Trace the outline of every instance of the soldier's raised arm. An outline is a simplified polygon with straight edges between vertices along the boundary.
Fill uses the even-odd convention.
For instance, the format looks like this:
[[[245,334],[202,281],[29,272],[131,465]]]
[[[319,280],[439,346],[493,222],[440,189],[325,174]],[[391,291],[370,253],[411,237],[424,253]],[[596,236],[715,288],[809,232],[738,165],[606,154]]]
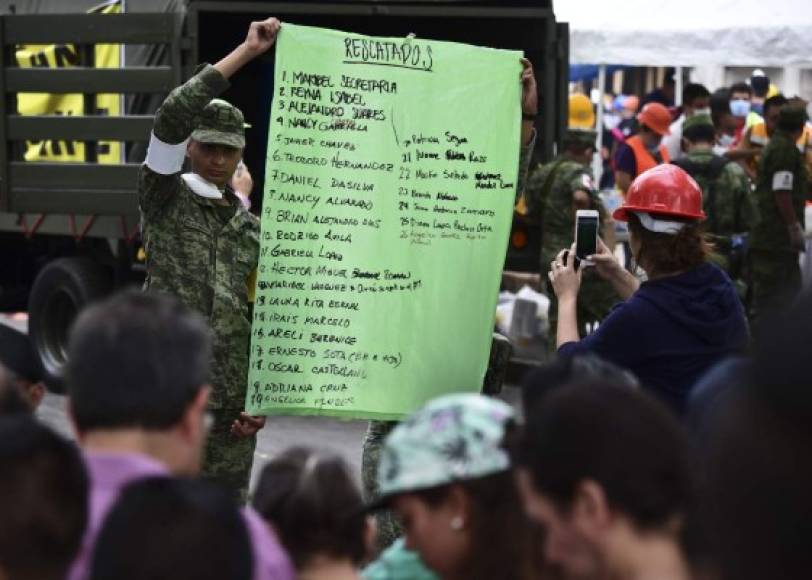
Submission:
[[[530,162],[535,144],[536,134],[534,127],[534,122],[538,112],[538,92],[532,64],[528,59],[521,59],[522,67],[521,79],[522,87],[521,107],[522,113],[521,135],[519,168],[516,191],[516,201],[520,197],[524,190]]]
[[[195,120],[210,101],[222,93],[230,86],[228,79],[251,60],[267,51],[275,42],[281,23],[275,17],[259,22],[252,22],[245,39],[230,53],[214,65],[203,65],[192,78],[171,92],[157,111],[146,159],[139,176],[138,194],[142,212],[147,215],[165,203],[179,189],[180,173],[186,155],[187,145],[193,132]]]

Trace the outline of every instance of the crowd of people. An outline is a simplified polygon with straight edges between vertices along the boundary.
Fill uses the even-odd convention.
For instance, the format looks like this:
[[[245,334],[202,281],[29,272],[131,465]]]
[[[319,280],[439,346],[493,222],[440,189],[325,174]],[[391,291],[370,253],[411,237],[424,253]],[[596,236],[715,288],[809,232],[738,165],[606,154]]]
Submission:
[[[78,444],[63,439],[35,418],[23,384],[5,370],[0,379],[0,579],[94,578],[395,579],[701,579],[800,578],[808,571],[812,473],[804,454],[812,441],[808,370],[795,363],[811,353],[812,294],[805,295],[763,327],[764,345],[752,354],[726,358],[702,376],[681,413],[662,403],[636,374],[591,354],[559,357],[524,377],[520,409],[478,393],[435,398],[391,430],[384,440],[377,473],[379,496],[367,502],[343,458],[318,449],[289,448],[265,465],[249,506],[243,506],[236,494],[199,477],[207,433],[212,423],[209,411],[211,334],[204,319],[167,294],[127,291],[85,310],[72,330],[68,374],[69,412]],[[373,513],[391,509],[402,526],[402,537],[379,553]]]
[[[35,358],[24,336],[0,324],[0,580],[88,579],[447,580],[613,579],[642,580],[802,578],[810,567],[812,469],[804,457],[812,439],[812,403],[804,361],[812,346],[812,293],[800,291],[798,234],[808,190],[806,160],[796,144],[805,132],[805,110],[777,94],[762,101],[763,124],[751,115],[756,82],[712,94],[697,85],[685,86],[685,109],[676,117],[666,108],[669,88],[623,103],[614,174],[625,200],[610,217],[628,224],[628,265],[615,258],[612,222],[587,167],[597,141],[589,99],[573,97],[561,157],[529,172],[538,102],[532,64],[522,62],[522,136],[517,196],[543,229],[542,270],[555,301],[551,319],[556,356],[524,377],[516,406],[486,394],[451,394],[432,399],[401,422],[371,424],[365,445],[364,491],[343,458],[323,450],[294,446],[265,464],[252,495],[244,496],[256,433],[266,421],[243,412],[250,323],[247,282],[258,257],[258,223],[230,180],[251,177],[238,167],[245,140],[242,113],[217,97],[240,67],[272,47],[281,23],[272,19],[253,23],[243,44],[172,92],[159,111],[138,187],[148,265],[146,289],[122,291],[81,311],[70,332],[65,379],[74,443],[49,430],[33,414],[45,394]],[[578,262],[572,240],[576,209],[599,209],[605,228],[589,266]],[[495,339],[484,391],[504,379],[505,342]],[[758,324],[755,347],[746,311],[747,295],[736,282],[753,284]],[[736,119],[745,119],[737,147],[717,152]],[[783,290],[792,294],[770,310]],[[191,172],[180,173],[188,156]]]

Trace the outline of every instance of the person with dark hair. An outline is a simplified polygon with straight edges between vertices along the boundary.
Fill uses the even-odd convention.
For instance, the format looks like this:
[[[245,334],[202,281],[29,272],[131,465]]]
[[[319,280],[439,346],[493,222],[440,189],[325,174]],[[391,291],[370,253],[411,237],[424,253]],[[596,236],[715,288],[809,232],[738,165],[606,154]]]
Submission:
[[[253,563],[250,537],[233,495],[211,483],[191,480],[154,477],[133,483],[124,488],[106,518],[98,537],[92,560],[90,580],[142,580],[164,578],[179,580],[251,580]]]
[[[716,139],[714,148],[714,152],[718,155],[726,155],[731,151],[736,139],[736,135],[737,125],[735,117],[732,115],[730,107],[730,91],[726,88],[722,88],[712,93],[710,101],[711,117],[716,133]]]
[[[31,414],[32,410],[28,400],[13,374],[11,373],[0,363],[0,417],[19,414]]]
[[[667,108],[674,106],[676,82],[675,76],[676,70],[672,67],[667,67],[664,72],[663,82],[661,86],[656,88],[645,95],[641,98],[640,106],[643,107],[647,104],[652,103],[656,103],[662,105]]]
[[[522,383],[522,407],[526,414],[549,393],[566,384],[602,381],[625,386],[629,388],[639,388],[639,382],[634,374],[594,355],[589,354],[573,357],[557,357],[533,370],[524,377]]]
[[[753,296],[752,315],[754,319],[773,307],[778,307],[785,298],[793,298],[801,288],[801,275],[799,263],[799,252],[805,251],[804,216],[805,203],[811,193],[803,155],[795,144],[803,132],[807,117],[804,108],[785,105],[780,110],[775,132],[765,148],[759,164],[757,183],[754,196],[758,208],[759,220],[753,225],[750,235],[750,252],[753,286]]]
[[[738,82],[731,85],[729,90],[731,103],[731,110],[734,116],[741,119],[742,124],[751,110],[751,105],[753,93],[751,87],[745,82]]]
[[[709,545],[719,580],[760,580],[765,578],[788,579],[807,578],[812,567],[812,552],[809,548],[812,535],[812,463],[807,459],[812,443],[812,399],[807,366],[799,363],[812,358],[812,294],[806,292],[785,311],[765,322],[759,347],[747,372],[748,380],[739,386],[736,398],[727,401],[708,425],[708,434],[703,437],[702,464],[705,483],[701,490],[700,505],[708,531]]]
[[[672,119],[668,109],[660,103],[653,102],[645,105],[636,117],[639,123],[639,132],[620,145],[616,151],[614,161],[616,185],[624,195],[635,178],[649,169],[663,163],[669,163],[671,159],[667,149],[662,142],[663,138],[669,134]]]
[[[11,373],[15,382],[24,396],[32,412],[37,409],[45,395],[46,389],[44,384],[41,366],[27,335],[9,326],[0,323],[0,364],[4,365]]]
[[[745,348],[749,337],[744,311],[732,281],[719,267],[708,261],[711,249],[699,226],[704,218],[702,192],[697,184],[685,171],[669,163],[655,168],[639,176],[632,185],[622,206],[615,211],[614,219],[628,222],[631,249],[636,265],[644,270],[649,280],[643,283],[620,265],[605,244],[599,243],[599,253],[589,258],[595,265],[596,271],[610,281],[624,302],[618,305],[594,333],[580,339],[575,306],[583,269],[576,270],[574,248],[562,251],[551,266],[550,279],[560,302],[557,341],[559,356],[572,356],[591,352],[635,373],[643,385],[681,416],[690,387],[716,362]]]
[[[123,487],[133,481],[147,477],[173,475],[194,476],[199,473],[208,424],[206,409],[209,393],[211,333],[204,319],[170,295],[150,292],[126,291],[90,307],[81,313],[70,333],[66,379],[69,401],[69,415],[73,423],[89,469],[91,484],[90,520],[82,551],[73,568],[71,580],[86,579],[89,558],[103,519]],[[287,579],[293,576],[289,561],[273,536],[256,513],[247,509],[245,517],[255,552],[254,579]]]
[[[245,411],[254,279],[259,257],[260,219],[245,209],[230,183],[237,170],[246,144],[244,115],[237,107],[217,97],[229,88],[231,78],[250,62],[268,51],[275,43],[281,24],[276,17],[250,23],[244,40],[214,65],[204,64],[185,83],[171,91],[157,111],[144,165],[139,170],[137,189],[146,267],[145,289],[170,293],[204,316],[212,327],[212,385],[209,406],[214,420],[205,450],[203,469],[207,475],[245,492],[250,476],[257,432],[265,425],[265,417],[249,416]],[[183,164],[188,157],[192,171],[182,174]]]
[[[359,579],[358,569],[368,555],[374,542],[374,523],[366,516],[363,497],[342,457],[325,455],[303,448],[291,448],[273,459],[264,467],[251,504],[276,532],[291,558],[300,577],[311,579]]]
[[[514,434],[513,411],[505,402],[479,395],[445,395],[431,401],[396,427],[386,439],[378,468],[381,498],[371,509],[388,506],[397,513],[404,527],[405,541],[401,548],[418,552],[424,563],[442,580],[529,580],[541,577],[544,569],[540,533],[525,516],[513,479],[509,455],[504,446]]]
[[[716,260],[738,285],[740,297],[744,298],[747,292],[744,279],[746,244],[746,236],[752,223],[754,210],[750,197],[750,183],[743,169],[727,157],[714,154],[715,131],[710,117],[706,115],[695,115],[686,121],[682,130],[682,148],[685,153],[672,162],[684,170],[696,180],[703,193],[703,209],[707,217],[705,227],[710,240],[714,245]]]
[[[763,102],[763,120],[746,129],[738,146],[727,154],[729,158],[740,162],[750,178],[754,181],[757,179],[757,169],[759,159],[764,148],[773,134],[778,120],[779,110],[789,102],[782,94],[777,94]]]
[[[88,503],[88,479],[81,456],[75,446],[36,421],[30,414],[0,417],[0,578],[18,580],[52,580],[64,577],[81,544],[87,519]]]
[[[699,115],[710,115],[710,93],[704,85],[695,83],[687,83],[683,89],[682,94],[682,108],[681,113],[677,119],[671,123],[669,129],[670,133],[663,140],[663,144],[668,151],[671,159],[675,159],[681,155],[681,144],[683,125],[687,119]]]
[[[517,481],[528,514],[546,529],[545,554],[550,564],[559,566],[568,578],[589,578],[681,580],[690,578],[689,567],[681,547],[685,515],[692,509],[694,493],[687,441],[679,425],[666,409],[642,392],[606,383],[573,384],[551,393],[528,413],[524,429],[516,446]]]

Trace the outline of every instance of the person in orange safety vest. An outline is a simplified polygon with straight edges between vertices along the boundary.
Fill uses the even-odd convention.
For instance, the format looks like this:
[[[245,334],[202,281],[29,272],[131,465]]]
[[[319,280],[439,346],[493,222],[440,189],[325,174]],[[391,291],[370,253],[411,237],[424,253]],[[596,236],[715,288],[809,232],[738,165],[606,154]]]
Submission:
[[[636,117],[640,127],[640,131],[618,147],[614,158],[615,174],[615,181],[621,192],[625,193],[633,180],[642,173],[660,164],[670,162],[670,157],[666,148],[662,143],[662,138],[670,133],[671,115],[666,107],[658,103],[647,103]]]

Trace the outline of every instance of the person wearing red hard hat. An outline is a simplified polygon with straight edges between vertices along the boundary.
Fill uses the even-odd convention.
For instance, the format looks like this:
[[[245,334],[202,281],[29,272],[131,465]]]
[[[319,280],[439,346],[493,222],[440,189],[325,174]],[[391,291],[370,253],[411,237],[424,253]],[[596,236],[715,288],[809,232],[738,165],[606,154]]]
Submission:
[[[631,185],[623,205],[614,212],[614,220],[628,221],[631,249],[635,264],[646,272],[648,280],[642,283],[619,264],[610,250],[601,241],[598,253],[590,258],[598,274],[608,280],[622,299],[595,332],[581,339],[578,333],[575,307],[582,274],[575,267],[574,248],[562,251],[551,265],[550,280],[559,300],[559,315],[556,338],[559,356],[593,353],[635,373],[643,386],[681,416],[690,389],[699,378],[717,362],[744,349],[750,337],[743,308],[730,277],[708,259],[712,248],[705,240],[700,224],[704,218],[701,189],[682,168],[668,164],[655,167],[640,175]]]
[[[651,168],[663,163],[669,163],[671,159],[667,149],[662,143],[663,137],[670,134],[671,116],[667,108],[660,103],[650,102],[643,107],[636,117],[640,128],[638,134],[631,137],[618,147],[614,160],[616,185],[625,194],[634,178]]]

